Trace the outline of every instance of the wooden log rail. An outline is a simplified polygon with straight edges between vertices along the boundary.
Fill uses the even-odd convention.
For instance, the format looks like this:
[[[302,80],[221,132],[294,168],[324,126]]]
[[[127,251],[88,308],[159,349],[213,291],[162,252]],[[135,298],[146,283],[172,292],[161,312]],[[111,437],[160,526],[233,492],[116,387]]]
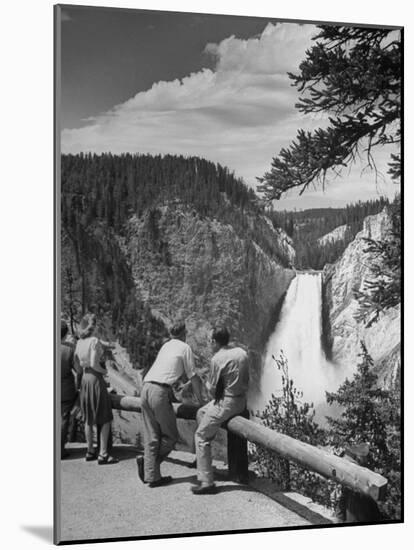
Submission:
[[[387,479],[371,470],[329,453],[321,449],[270,429],[240,416],[236,416],[226,423],[226,430],[244,442],[244,446],[240,446],[234,439],[229,438],[228,446],[229,462],[229,470],[236,468],[240,477],[247,476],[247,441],[257,444],[305,468],[335,481],[357,493],[364,495],[376,501],[384,499],[387,483]],[[128,411],[141,412],[141,402],[139,397],[124,396],[111,394],[113,408]],[[174,408],[177,418],[195,419],[198,407],[179,403],[175,403]],[[241,450],[245,457],[240,456]],[[236,452],[239,456],[234,456]]]

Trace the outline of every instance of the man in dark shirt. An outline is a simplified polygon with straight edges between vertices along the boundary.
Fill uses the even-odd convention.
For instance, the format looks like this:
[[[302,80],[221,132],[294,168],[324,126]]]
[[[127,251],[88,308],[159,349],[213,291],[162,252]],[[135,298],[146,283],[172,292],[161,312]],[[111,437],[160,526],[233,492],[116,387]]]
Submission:
[[[209,380],[207,384],[212,400],[198,411],[197,418],[199,424],[195,436],[195,440],[199,486],[191,488],[194,494],[211,494],[217,491],[213,481],[213,474],[211,450],[211,443],[223,422],[243,412],[246,407],[246,400],[249,378],[249,365],[247,353],[241,348],[229,345],[229,333],[226,327],[218,327],[213,330],[211,342],[214,354],[212,358]]]
[[[75,366],[74,357],[74,346],[69,342],[65,340],[68,333],[68,326],[63,319],[61,322],[61,458],[67,457],[68,453],[65,449],[66,440],[69,426],[70,414],[77,398],[82,372],[80,368]]]

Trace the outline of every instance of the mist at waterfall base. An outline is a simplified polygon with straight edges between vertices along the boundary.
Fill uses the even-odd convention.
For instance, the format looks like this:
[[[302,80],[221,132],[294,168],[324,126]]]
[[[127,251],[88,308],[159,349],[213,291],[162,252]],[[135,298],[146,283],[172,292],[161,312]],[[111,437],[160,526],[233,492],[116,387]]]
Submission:
[[[334,417],[339,415],[339,408],[329,406],[326,402],[325,391],[336,391],[348,374],[346,369],[327,360],[322,345],[322,277],[320,272],[310,272],[306,273],[298,273],[289,286],[281,311],[279,320],[267,343],[258,384],[252,386],[248,396],[248,407],[255,415],[257,411],[263,412],[273,393],[278,397],[282,395],[282,385],[281,374],[272,356],[279,358],[281,353],[287,358],[290,379],[293,379],[294,386],[303,393],[302,402],[313,403],[315,410],[315,421],[322,425],[326,424],[325,414]]]

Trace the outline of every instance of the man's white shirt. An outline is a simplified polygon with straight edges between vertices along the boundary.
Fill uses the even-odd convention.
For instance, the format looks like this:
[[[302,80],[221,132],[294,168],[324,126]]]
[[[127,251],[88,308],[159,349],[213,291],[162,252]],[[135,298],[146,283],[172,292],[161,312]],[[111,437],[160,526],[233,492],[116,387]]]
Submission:
[[[171,385],[175,384],[180,377],[185,373],[189,380],[196,374],[195,369],[194,355],[190,347],[187,343],[177,339],[171,339],[162,346],[154,363],[145,377],[145,382],[156,382]]]

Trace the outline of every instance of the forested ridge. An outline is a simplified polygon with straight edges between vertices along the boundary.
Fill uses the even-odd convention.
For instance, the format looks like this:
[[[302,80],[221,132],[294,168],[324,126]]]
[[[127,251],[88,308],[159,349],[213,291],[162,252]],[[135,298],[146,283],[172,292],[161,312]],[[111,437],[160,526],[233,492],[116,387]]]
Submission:
[[[150,364],[160,343],[167,333],[164,322],[153,315],[149,304],[138,297],[124,244],[128,231],[128,222],[133,217],[143,220],[145,229],[143,245],[156,252],[162,265],[170,265],[168,246],[158,235],[158,223],[161,207],[177,208],[190,213],[196,218],[214,220],[233,227],[235,234],[251,243],[256,243],[270,257],[286,267],[290,261],[264,216],[264,211],[255,193],[227,169],[202,159],[171,156],[92,154],[62,155],[61,164],[62,267],[62,311],[68,318],[73,329],[85,311],[95,311],[100,319],[109,319],[114,334],[129,351],[133,364],[138,368]]]
[[[77,155],[62,155],[61,169],[62,179],[62,222],[65,228],[73,227],[80,223],[84,226],[97,221],[103,221],[122,236],[127,219],[134,214],[139,217],[146,212],[163,204],[178,203],[192,209],[199,214],[233,226],[237,233],[244,233],[250,237],[270,255],[277,258],[279,262],[285,265],[289,263],[283,250],[279,249],[276,241],[265,238],[258,224],[257,216],[264,213],[264,208],[255,192],[249,188],[227,168],[197,157],[126,154],[119,155],[105,154],[99,155],[81,153]]]
[[[322,270],[325,264],[335,262],[341,255],[350,242],[354,239],[357,233],[362,230],[364,220],[367,216],[379,213],[386,207],[391,207],[389,200],[383,196],[375,200],[361,201],[347,205],[343,208],[321,208],[298,211],[269,211],[267,214],[274,226],[283,229],[292,239],[296,254],[296,268],[301,269],[310,269]],[[339,226],[345,226],[342,235],[322,243],[318,240]]]
[[[299,269],[322,269],[325,264],[335,262],[349,243],[361,229],[365,217],[379,212],[390,202],[385,198],[352,204],[342,208],[322,208],[299,211],[276,211],[264,208],[257,195],[226,168],[197,157],[136,155],[88,154],[62,155],[62,220],[64,228],[70,231],[80,224],[84,227],[101,220],[117,233],[122,235],[127,219],[134,214],[138,216],[162,204],[179,202],[200,214],[233,225],[238,232],[247,232],[268,253],[285,265],[289,263],[284,254],[276,245],[263,238],[259,228],[255,228],[254,217],[265,213],[275,228],[280,228],[292,238],[296,252],[295,266]],[[341,225],[348,226],[342,238],[322,244],[318,243],[319,238]]]
[[[62,155],[62,206],[64,215],[69,213],[73,206],[86,216],[86,222],[98,219],[104,220],[117,231],[121,231],[128,215],[135,214],[139,216],[146,210],[163,202],[178,200],[194,208],[202,215],[215,216],[219,219],[230,214],[230,222],[245,224],[242,212],[259,213],[261,209],[254,191],[233,175],[228,169],[197,157],[136,155],[126,154],[119,155],[105,154],[82,154],[75,155]],[[63,222],[69,221],[66,215]],[[227,202],[222,194],[226,195]],[[241,211],[236,211],[235,206]]]

